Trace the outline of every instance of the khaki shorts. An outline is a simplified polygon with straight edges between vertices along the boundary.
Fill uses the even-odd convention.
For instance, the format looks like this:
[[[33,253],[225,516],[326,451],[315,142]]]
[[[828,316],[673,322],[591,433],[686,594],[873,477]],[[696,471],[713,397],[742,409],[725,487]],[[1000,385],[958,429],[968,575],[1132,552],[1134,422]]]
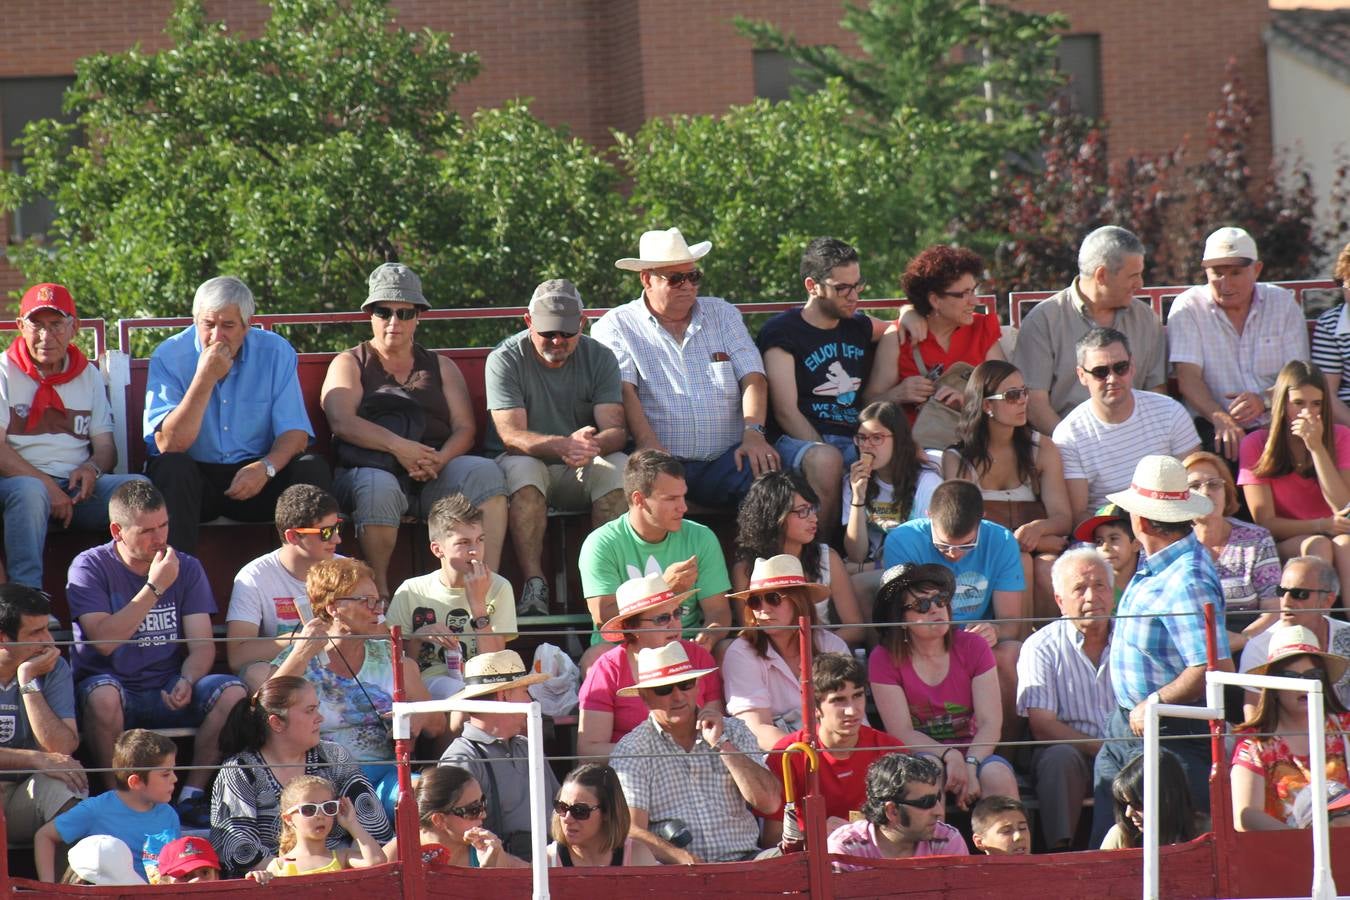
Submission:
[[[597,459],[581,470],[581,479],[577,477],[577,469],[561,464],[548,464],[534,457],[504,453],[496,459],[505,479],[508,495],[512,495],[523,488],[533,486],[543,494],[549,506],[556,510],[574,512],[587,510],[592,503],[614,491],[623,489],[623,473],[627,460],[626,454],[614,453]]]
[[[36,774],[20,782],[0,782],[0,803],[3,803],[8,839],[11,846],[18,844],[30,844],[37,830],[60,814],[71,801],[84,799],[88,794],[77,794],[61,780],[44,774]]]

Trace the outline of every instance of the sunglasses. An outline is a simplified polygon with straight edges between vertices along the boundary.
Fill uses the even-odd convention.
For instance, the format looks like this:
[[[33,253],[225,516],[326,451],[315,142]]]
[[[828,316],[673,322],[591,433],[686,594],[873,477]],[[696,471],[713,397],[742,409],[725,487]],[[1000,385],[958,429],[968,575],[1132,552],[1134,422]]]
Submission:
[[[1027,387],[1011,389],[997,394],[987,395],[986,400],[1004,400],[1010,402],[1020,402],[1028,398],[1029,392]]]
[[[664,627],[670,625],[674,618],[674,613],[667,612],[651,617],[638,617],[638,623],[646,622],[658,627]]]
[[[789,599],[787,595],[776,591],[770,591],[762,594],[755,595],[749,598],[745,601],[748,608],[753,611],[757,611],[766,606],[770,608],[777,608]]]
[[[978,540],[973,542],[957,544],[948,543],[935,540],[931,541],[935,549],[942,553],[951,554],[949,553],[966,552],[975,549],[978,545]]]
[[[668,696],[677,688],[684,692],[688,692],[694,690],[696,683],[696,679],[690,679],[680,682],[651,688],[652,692],[657,696],[663,697]]]
[[[1322,681],[1323,673],[1320,667],[1303,671],[1296,671],[1288,669],[1270,671],[1266,674],[1276,677],[1283,677],[1315,681]]]
[[[1330,590],[1279,586],[1277,589],[1277,596],[1287,595],[1298,601],[1302,601],[1310,599],[1314,594],[1323,593],[1331,594]]]
[[[553,806],[554,812],[561,818],[569,814],[577,821],[587,821],[592,814],[601,808],[597,805],[592,805],[581,803],[568,804],[558,799]]]
[[[951,602],[951,597],[935,596],[930,596],[916,600],[912,603],[902,605],[902,611],[915,612],[922,614],[926,614],[935,606],[944,609],[950,608]]]
[[[1132,360],[1126,360],[1107,365],[1097,366],[1091,369],[1080,367],[1086,373],[1098,381],[1105,381],[1110,374],[1114,374],[1118,376],[1124,376],[1129,372],[1132,365]]]
[[[443,811],[458,817],[468,819],[476,819],[485,818],[487,811],[487,807],[485,799],[481,798],[470,805],[459,807],[449,807]]]
[[[300,803],[290,808],[287,812],[292,813],[298,812],[303,818],[311,818],[320,814],[333,817],[338,814],[340,807],[340,801],[335,799],[318,803],[308,802]]]
[[[395,310],[391,308],[377,305],[369,308],[370,314],[381,319],[387,320],[393,317],[401,321],[408,321],[417,318],[419,311],[416,307]]]
[[[321,541],[330,541],[339,531],[341,526],[341,522],[335,524],[321,527],[310,527],[296,528],[292,529],[298,534],[311,534],[318,535]]]
[[[669,274],[657,273],[652,273],[666,280],[670,287],[677,287],[688,281],[691,285],[697,286],[701,281],[704,273],[698,269],[687,272],[673,273]]]
[[[892,801],[898,805],[911,807],[925,810],[934,808],[940,802],[940,792],[931,794],[915,799],[903,799],[897,798]]]
[[[376,609],[380,608],[384,605],[384,601],[382,597],[371,595],[373,596],[354,596],[340,597],[336,598],[336,602],[343,603],[350,602],[357,603],[361,603],[372,609]]]
[[[567,340],[575,337],[579,332],[574,331],[570,332],[564,331],[546,331],[537,333],[546,341]]]

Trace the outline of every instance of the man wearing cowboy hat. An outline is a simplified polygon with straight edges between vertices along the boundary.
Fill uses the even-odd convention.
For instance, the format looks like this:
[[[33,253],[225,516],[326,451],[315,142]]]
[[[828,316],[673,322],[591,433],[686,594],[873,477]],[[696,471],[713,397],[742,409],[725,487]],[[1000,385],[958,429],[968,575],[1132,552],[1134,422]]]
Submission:
[[[1211,512],[1211,501],[1188,488],[1186,468],[1170,456],[1146,456],[1137,464],[1130,489],[1111,494],[1107,499],[1130,513],[1132,526],[1146,553],[1117,607],[1109,654],[1111,682],[1118,706],[1106,720],[1104,745],[1097,756],[1094,769],[1094,826],[1091,846],[1098,846],[1112,823],[1111,783],[1118,771],[1142,749],[1145,700],[1155,692],[1163,703],[1192,703],[1203,696],[1207,660],[1204,607],[1209,602],[1215,607],[1218,665],[1228,671],[1233,670],[1223,616],[1223,589],[1210,553],[1193,534],[1193,520]],[[1197,810],[1209,811],[1208,777],[1210,761],[1207,721],[1163,718],[1160,727],[1163,737],[1192,736],[1194,740],[1169,740],[1167,745],[1181,760]]]
[[[721,298],[697,295],[702,272],[695,263],[712,249],[709,241],[688,245],[678,228],[644,232],[637,257],[617,260],[616,267],[638,273],[643,289],[642,297],[608,312],[594,327],[594,337],[613,351],[619,364],[627,423],[638,448],[662,448],[686,464],[692,500],[705,505],[724,506],[743,497],[755,477],[779,467],[779,456],[766,440],[767,384],[762,361],[738,310]]]
[[[249,326],[256,307],[252,291],[237,277],[214,277],[200,285],[193,299],[193,325],[163,342],[151,355],[142,428],[149,457],[146,471],[164,496],[170,519],[169,543],[180,551],[195,553],[200,523],[223,515],[242,521],[271,522],[277,498],[289,484],[306,483],[328,490],[333,479],[325,458],[305,451],[314,436],[299,384],[296,352],[281,335]]]
[[[74,341],[80,327],[73,298],[64,286],[49,283],[32,286],[23,296],[18,317],[19,334],[0,359],[0,503],[3,507],[5,554],[11,581],[41,589],[43,585],[43,548],[50,523],[94,532],[108,529],[108,499],[121,484],[144,476],[110,474],[117,461],[107,389],[96,363],[91,365]]]
[[[611,758],[630,808],[633,836],[649,846],[661,862],[687,864],[753,859],[759,848],[759,825],[747,805],[763,815],[775,813],[782,803],[777,780],[764,765],[764,756],[749,729],[736,718],[700,712],[693,703],[698,679],[716,669],[695,669],[678,640],[664,646],[639,651],[637,683],[619,690],[620,696],[640,695],[650,710],[648,719],[618,742]],[[653,834],[661,824],[676,822],[686,825],[692,839],[685,850]]]
[[[1206,446],[1236,461],[1240,444],[1246,433],[1269,423],[1270,392],[1281,368],[1289,361],[1309,359],[1308,335],[1303,312],[1288,289],[1258,282],[1262,269],[1254,239],[1242,228],[1222,227],[1207,237],[1201,262],[1208,283],[1190,288],[1177,297],[1167,318],[1167,342],[1180,393],[1207,439]]]
[[[468,770],[482,787],[489,808],[484,827],[500,837],[509,852],[525,860],[531,859],[528,742],[524,734],[525,716],[519,713],[471,713],[462,731],[441,756],[439,765],[454,765]],[[451,699],[479,698],[504,702],[531,702],[527,687],[548,680],[547,674],[529,672],[518,654],[510,649],[474,655],[464,666],[465,687]],[[542,798],[545,820],[560,786],[550,766],[544,768],[545,784]]]

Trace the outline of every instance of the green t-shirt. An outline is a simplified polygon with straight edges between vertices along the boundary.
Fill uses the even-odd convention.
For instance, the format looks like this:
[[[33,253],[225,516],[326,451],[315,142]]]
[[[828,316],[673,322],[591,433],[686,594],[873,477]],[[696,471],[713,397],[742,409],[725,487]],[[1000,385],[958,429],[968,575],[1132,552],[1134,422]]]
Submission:
[[[679,611],[686,638],[692,638],[704,621],[698,600],[730,591],[729,577],[721,545],[710,528],[686,519],[679,531],[670,533],[659,543],[644,542],[632,529],[627,513],[591,532],[580,550],[579,565],[584,596],[588,598],[615,594],[619,586],[626,581],[649,574],[661,574],[670,565],[696,556],[698,561],[698,577],[693,594],[682,603]],[[593,631],[592,644],[601,641],[597,627]]]
[[[540,362],[531,344],[528,331],[523,331],[504,340],[488,357],[485,368],[486,405],[489,411],[501,409],[526,409],[528,430],[541,434],[565,436],[587,426],[597,426],[593,408],[598,404],[622,404],[622,388],[618,365],[612,350],[587,335],[582,335],[575,350],[560,369],[550,369]],[[490,415],[483,449],[492,454],[500,453],[504,448]]]

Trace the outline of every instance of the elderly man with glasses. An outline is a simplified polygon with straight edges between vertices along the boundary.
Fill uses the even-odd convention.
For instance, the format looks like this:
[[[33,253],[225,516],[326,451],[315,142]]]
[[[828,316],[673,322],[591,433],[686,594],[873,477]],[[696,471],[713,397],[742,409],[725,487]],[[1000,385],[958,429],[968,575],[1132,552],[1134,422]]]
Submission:
[[[107,389],[96,363],[92,363],[73,342],[80,328],[72,294],[60,284],[37,284],[23,294],[18,318],[19,334],[0,360],[0,502],[3,506],[5,548],[11,581],[41,589],[43,585],[43,547],[50,526],[102,532],[108,528],[108,500],[119,485],[142,476],[109,474],[117,462]]]
[[[1054,428],[1053,439],[1060,450],[1071,504],[1076,522],[1087,518],[1090,511],[1105,505],[1107,494],[1127,488],[1136,463],[1147,455],[1169,455],[1181,460],[1199,448],[1200,440],[1194,425],[1183,407],[1168,396],[1134,389],[1135,368],[1128,338],[1116,329],[1098,327],[1087,332],[1075,345],[1079,380],[1087,389],[1090,398],[1075,408]]]
[[[638,449],[662,449],[684,463],[692,500],[703,505],[723,507],[738,503],[755,477],[779,467],[780,457],[766,439],[767,385],[762,361],[738,310],[721,298],[698,295],[698,286],[704,273],[696,265],[713,247],[707,240],[689,246],[678,228],[643,233],[637,257],[617,260],[616,267],[639,274],[643,292],[638,299],[609,311],[593,328],[594,337],[613,351],[619,363],[624,407],[629,429]]]

